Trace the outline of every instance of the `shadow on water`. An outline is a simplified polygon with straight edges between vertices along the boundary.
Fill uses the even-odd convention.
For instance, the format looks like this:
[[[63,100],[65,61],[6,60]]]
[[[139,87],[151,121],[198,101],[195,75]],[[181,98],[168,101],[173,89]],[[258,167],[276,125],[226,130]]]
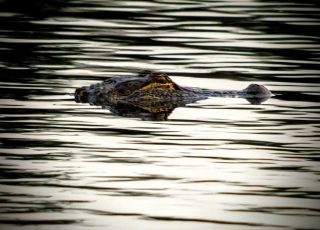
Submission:
[[[35,1],[1,0],[0,5],[0,192],[0,229],[7,229],[124,229],[263,229],[267,230],[302,229],[319,229],[319,193],[319,107],[319,42],[320,8],[317,0],[300,1],[296,0],[275,1],[253,0],[238,1],[154,0],[149,1],[69,0]],[[76,88],[96,83],[115,75],[131,75],[142,69],[154,69],[166,72],[179,85],[211,90],[227,90],[242,89],[253,82],[265,85],[275,95],[262,104],[251,104],[240,98],[224,98],[214,97],[183,104],[163,104],[147,108],[124,104],[111,105],[106,103],[75,103],[73,93]]]

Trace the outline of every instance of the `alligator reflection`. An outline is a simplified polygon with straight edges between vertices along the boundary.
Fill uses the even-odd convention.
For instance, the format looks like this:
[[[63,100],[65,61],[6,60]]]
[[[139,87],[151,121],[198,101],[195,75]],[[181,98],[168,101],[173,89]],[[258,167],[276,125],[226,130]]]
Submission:
[[[78,103],[88,103],[91,105],[101,106],[103,109],[107,109],[113,114],[119,116],[135,118],[141,118],[142,120],[159,121],[164,121],[168,120],[168,117],[172,112],[175,108],[180,107],[186,106],[186,104],[193,103],[199,100],[189,101],[185,103],[181,101],[179,103],[165,102],[161,102],[151,103],[147,106],[142,107],[128,103],[120,102],[113,104],[103,97],[101,96],[99,97],[75,97],[75,101]],[[244,98],[252,104],[260,104],[269,98]]]
[[[142,107],[128,103],[121,102],[114,104],[109,103],[107,100],[101,97],[97,98],[99,100],[94,100],[88,101],[88,97],[75,97],[75,101],[78,103],[88,103],[91,105],[98,105],[105,109],[109,110],[113,114],[119,116],[135,118],[141,118],[142,120],[161,121],[166,121],[174,109],[178,107],[182,107],[186,105],[182,103],[178,104],[173,104],[168,102],[154,103],[148,106]]]

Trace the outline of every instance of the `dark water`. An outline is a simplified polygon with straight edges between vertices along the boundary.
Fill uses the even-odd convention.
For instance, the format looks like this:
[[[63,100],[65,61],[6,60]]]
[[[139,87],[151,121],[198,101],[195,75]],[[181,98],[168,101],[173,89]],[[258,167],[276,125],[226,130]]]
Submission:
[[[320,223],[319,144],[320,138],[319,109],[320,9],[318,1],[266,1],[260,0],[222,1],[170,0],[134,1],[79,0],[61,1],[29,1],[7,0],[0,3],[0,92],[1,96],[0,169],[0,229],[195,229],[319,229]],[[264,84],[276,95],[261,105],[252,105],[240,98],[212,98],[175,109],[164,122],[117,116],[96,106],[75,103],[72,94],[77,87],[94,83],[117,74],[131,74],[146,68],[157,69],[167,72],[178,84],[213,89],[240,89],[252,82]]]

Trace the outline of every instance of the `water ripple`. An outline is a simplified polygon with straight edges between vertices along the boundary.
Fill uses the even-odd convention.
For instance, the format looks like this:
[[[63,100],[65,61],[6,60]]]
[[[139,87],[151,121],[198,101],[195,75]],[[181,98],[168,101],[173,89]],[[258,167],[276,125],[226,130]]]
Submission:
[[[5,0],[0,3],[0,52],[0,95],[0,149],[0,229],[54,229],[58,227],[64,229],[222,229],[318,229],[319,225],[319,91],[319,5],[317,1],[221,1],[169,0],[135,1],[75,0],[69,1],[53,0],[49,2],[38,0],[31,1]],[[95,83],[115,75],[131,75],[142,69],[148,68],[166,71],[179,85],[222,90],[241,89],[254,82],[266,85],[275,95],[262,105],[253,105],[240,98],[211,98],[174,109],[168,115],[168,121],[145,121],[140,118],[116,116],[109,110],[87,104],[75,104],[72,94],[75,88]]]

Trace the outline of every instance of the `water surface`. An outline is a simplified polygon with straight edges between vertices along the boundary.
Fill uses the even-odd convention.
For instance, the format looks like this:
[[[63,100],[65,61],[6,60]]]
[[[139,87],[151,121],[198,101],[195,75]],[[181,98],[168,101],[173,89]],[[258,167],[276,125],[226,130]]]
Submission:
[[[0,139],[0,219],[1,229],[172,229],[271,229],[318,229],[320,225],[319,144],[320,139],[319,108],[320,47],[319,42],[320,9],[317,1],[265,1],[261,0],[223,1],[169,0],[135,1],[76,0],[26,1],[1,1],[0,20],[0,95],[1,118]],[[117,116],[98,106],[75,103],[72,95],[74,88],[98,82],[114,75],[136,73],[142,69],[157,69],[167,72],[177,84],[214,89],[241,89],[254,82],[266,85],[276,95],[261,105],[253,105],[240,98],[211,98],[174,109],[165,121],[152,121],[140,118]]]

